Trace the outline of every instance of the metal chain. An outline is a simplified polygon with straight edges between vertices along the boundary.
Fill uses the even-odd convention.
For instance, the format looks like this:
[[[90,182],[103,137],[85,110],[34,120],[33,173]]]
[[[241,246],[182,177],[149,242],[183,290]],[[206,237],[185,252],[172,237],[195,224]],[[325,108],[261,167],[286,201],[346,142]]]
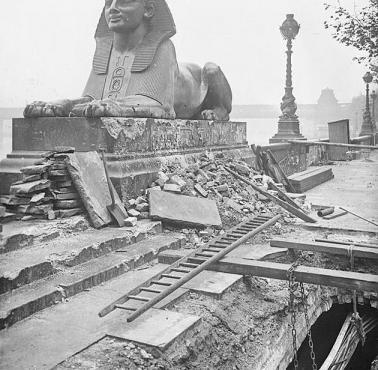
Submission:
[[[305,294],[304,285],[301,281],[300,286],[301,294],[301,298],[304,309],[305,318],[308,335],[308,342],[310,350],[310,355],[312,362],[312,368],[313,370],[317,370],[316,357],[315,355],[313,342],[312,337],[311,328],[308,316],[307,302],[307,298]]]
[[[358,312],[357,305],[357,295],[356,290],[353,290],[353,312],[351,322],[355,327],[363,347],[365,344],[366,338],[366,334],[363,326],[363,322]],[[349,249],[348,250],[348,254],[350,257],[350,261],[351,271],[354,271],[354,261],[355,263],[354,256],[354,245],[350,245]]]
[[[296,296],[295,293],[298,287],[294,273],[295,269],[298,265],[298,261],[294,262],[287,272],[287,276],[289,283],[289,298],[288,311],[291,317],[291,328],[292,340],[294,355],[294,359],[293,361],[295,370],[297,370],[299,365],[298,361],[298,357],[296,325],[296,321],[295,300]]]

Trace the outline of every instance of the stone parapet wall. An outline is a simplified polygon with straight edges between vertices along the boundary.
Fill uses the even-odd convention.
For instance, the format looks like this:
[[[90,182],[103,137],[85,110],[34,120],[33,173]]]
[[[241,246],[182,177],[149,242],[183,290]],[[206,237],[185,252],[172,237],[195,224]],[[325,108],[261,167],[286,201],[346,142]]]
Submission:
[[[201,120],[174,120],[131,118],[100,118],[96,119],[76,118],[40,118],[38,119],[13,119],[13,151],[46,151],[51,150],[58,146],[70,146],[75,147],[77,151],[88,151],[104,149],[109,153],[120,155],[132,153],[141,153],[161,151],[181,150],[193,148],[208,148],[233,145],[246,145],[246,122],[217,122]]]
[[[97,119],[75,118],[39,118],[37,119],[13,119],[13,128],[12,153],[8,154],[6,159],[0,162],[0,194],[7,194],[11,183],[20,179],[20,168],[33,164],[43,153],[54,149],[59,146],[69,146],[80,152],[94,151],[102,149],[106,151],[110,175],[119,193],[123,195],[123,199],[140,194],[141,190],[149,186],[164,164],[177,163],[184,166],[189,164],[204,151],[227,152],[236,158],[252,163],[253,153],[248,147],[246,136],[246,122],[217,122],[201,120],[175,120],[132,118],[101,118]]]

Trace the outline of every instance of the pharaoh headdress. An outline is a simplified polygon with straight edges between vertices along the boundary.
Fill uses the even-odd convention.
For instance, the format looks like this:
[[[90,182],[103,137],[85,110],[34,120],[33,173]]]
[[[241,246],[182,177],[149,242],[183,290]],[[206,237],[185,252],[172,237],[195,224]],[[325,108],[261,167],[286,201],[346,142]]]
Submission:
[[[161,42],[173,36],[176,32],[175,24],[171,13],[165,0],[154,0],[155,6],[155,13],[151,20],[150,30],[137,50],[135,59],[132,68],[132,72],[140,72],[148,68],[152,62],[156,52]],[[96,74],[105,74],[107,73],[109,61],[113,43],[113,33],[108,27],[103,9],[95,34],[96,44],[97,44],[93,62],[93,69]]]

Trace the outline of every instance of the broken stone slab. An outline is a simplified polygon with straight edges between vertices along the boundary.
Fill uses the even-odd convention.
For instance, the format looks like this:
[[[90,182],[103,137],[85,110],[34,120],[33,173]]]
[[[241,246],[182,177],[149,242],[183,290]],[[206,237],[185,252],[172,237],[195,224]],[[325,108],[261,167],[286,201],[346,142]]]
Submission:
[[[194,188],[202,197],[206,198],[208,197],[208,193],[200,184],[196,184],[194,187]]]
[[[147,203],[141,203],[136,206],[136,210],[141,213],[142,212],[147,212],[149,209],[149,204]]]
[[[243,213],[243,207],[237,203],[233,200],[232,199],[228,199],[226,202],[226,206],[227,206],[233,209],[238,212]]]
[[[6,208],[4,206],[0,206],[0,216],[1,218],[5,217],[6,212]]]
[[[227,184],[224,184],[217,186],[217,188],[216,188],[218,192],[222,193],[223,192],[227,192],[229,189]]]
[[[99,228],[109,225],[112,221],[111,216],[106,207],[112,203],[103,163],[97,152],[77,152],[67,155],[66,161],[68,170],[82,201],[92,223],[95,228]],[[116,204],[123,208],[122,203],[112,184]]]
[[[186,186],[186,182],[177,175],[173,175],[169,180],[169,184],[174,184],[180,187],[180,191],[181,190]]]
[[[179,186],[175,184],[165,184],[163,190],[166,192],[170,192],[179,194],[180,192],[181,194],[181,190],[180,186]]]
[[[51,182],[49,180],[43,179],[45,180],[41,180],[33,182],[24,183],[16,185],[11,185],[10,190],[10,194],[13,195],[17,195],[28,194],[47,189],[51,186]]]
[[[37,203],[41,201],[45,198],[45,192],[41,193],[40,193],[33,195],[34,196],[30,199],[30,203]]]
[[[188,225],[204,227],[209,226],[221,226],[222,224],[216,202],[212,200],[173,194],[167,192],[155,191],[151,191],[149,195],[150,211],[150,216],[152,219],[161,220],[184,225]]]
[[[59,200],[55,202],[55,204],[56,208],[61,209],[72,209],[79,208],[82,204],[81,200]]]
[[[129,217],[124,220],[124,223],[127,228],[128,227],[133,227],[137,225],[137,223],[138,219],[135,217]]]
[[[38,174],[40,175],[44,173],[49,169],[50,165],[48,164],[44,164],[42,165],[38,165],[25,167],[20,169],[20,172],[24,174],[25,175],[34,175]]]
[[[13,196],[7,195],[9,196],[4,196],[0,198],[0,204],[2,204],[8,206],[26,205],[30,203],[30,198],[26,197],[21,197]]]
[[[43,205],[34,206],[28,205],[22,205],[17,207],[15,211],[16,211],[16,213],[26,214],[33,215],[47,215],[47,213],[53,209],[53,205],[51,204],[45,204]]]
[[[60,218],[69,218],[79,214],[83,213],[83,209],[81,208],[77,208],[73,209],[62,209],[58,211],[58,214]]]
[[[251,171],[247,166],[239,164],[235,164],[234,167],[236,171],[243,175],[247,175],[247,176],[249,175]]]
[[[152,309],[131,323],[127,323],[127,317],[131,314],[124,310],[118,310],[109,317],[105,331],[108,336],[114,337],[158,348],[165,351],[173,342],[200,323],[201,317],[175,312],[156,309]]]
[[[46,178],[46,175],[43,176],[39,174],[35,174],[37,175],[26,175],[28,176],[23,175],[22,180],[23,183],[32,182],[37,181],[43,178]]]
[[[61,193],[56,194],[55,196],[57,200],[76,200],[80,199],[80,196],[75,192],[71,192],[73,193],[65,193],[59,194]]]
[[[128,213],[130,217],[136,217],[136,218],[140,216],[140,212],[135,209],[130,209],[126,212]]]

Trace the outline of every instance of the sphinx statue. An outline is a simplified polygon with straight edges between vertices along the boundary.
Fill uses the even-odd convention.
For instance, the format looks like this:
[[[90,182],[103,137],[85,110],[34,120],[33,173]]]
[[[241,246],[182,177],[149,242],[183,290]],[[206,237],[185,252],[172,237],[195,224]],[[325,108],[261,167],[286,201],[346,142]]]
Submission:
[[[172,15],[165,0],[105,0],[105,5],[98,24],[95,36],[96,46],[92,70],[82,96],[76,99],[68,99],[50,102],[37,101],[27,105],[24,111],[24,117],[62,117],[66,116],[85,117],[141,117],[146,118],[228,120],[232,104],[232,92],[226,78],[218,65],[208,62],[203,68],[193,63],[178,64],[174,47],[170,38],[177,32]]]

